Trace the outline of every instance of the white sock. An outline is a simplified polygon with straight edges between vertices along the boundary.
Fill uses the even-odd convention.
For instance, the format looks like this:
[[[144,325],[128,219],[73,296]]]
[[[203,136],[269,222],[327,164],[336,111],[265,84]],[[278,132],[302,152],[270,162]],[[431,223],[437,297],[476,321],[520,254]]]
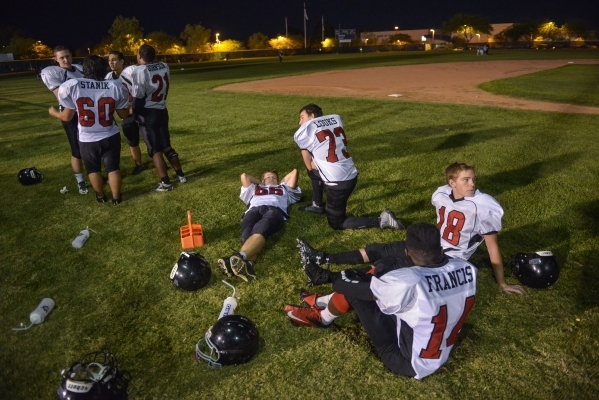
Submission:
[[[332,292],[331,294],[323,296],[318,297],[316,301],[316,305],[320,307],[327,307],[328,304],[331,297],[332,297]]]
[[[84,181],[83,175],[82,173],[76,174],[78,173],[74,174],[76,179],[78,183]]]
[[[245,261],[246,259],[247,261],[247,256],[245,252],[241,251],[239,253]]]
[[[332,314],[327,307],[327,308],[321,311],[320,313],[321,317],[321,321],[325,324],[327,324],[327,325],[333,322],[338,316]]]

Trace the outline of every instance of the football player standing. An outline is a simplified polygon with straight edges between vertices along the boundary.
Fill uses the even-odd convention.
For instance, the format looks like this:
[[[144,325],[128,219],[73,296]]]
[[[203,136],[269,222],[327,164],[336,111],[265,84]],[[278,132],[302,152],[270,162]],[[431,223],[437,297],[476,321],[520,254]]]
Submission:
[[[134,161],[135,165],[131,175],[137,175],[146,170],[142,163],[141,152],[139,145],[140,139],[138,122],[134,120],[131,110],[130,116],[121,121],[123,133],[127,140],[130,148],[131,155]],[[131,92],[132,82],[132,72],[136,65],[132,65],[125,68],[124,66],[125,62],[123,53],[119,51],[113,50],[109,53],[108,59],[108,63],[111,70],[104,79],[111,80],[119,80],[128,91]],[[129,96],[129,102],[134,101],[131,93]]]
[[[40,74],[42,80],[48,89],[53,92],[58,100],[58,89],[60,85],[70,79],[83,77],[82,69],[81,65],[72,64],[72,55],[69,49],[63,46],[57,46],[54,50],[54,55],[53,60],[58,63],[58,66],[50,66],[43,69]],[[88,189],[83,177],[83,165],[80,152],[78,138],[78,119],[76,113],[71,120],[65,121],[61,121],[68,139],[71,150],[71,165],[77,181],[80,194],[88,194]]]
[[[175,180],[180,183],[185,183],[187,180],[182,170],[178,154],[171,146],[168,126],[169,118],[166,103],[170,82],[170,71],[168,65],[162,62],[155,62],[155,50],[152,46],[145,44],[139,47],[137,55],[138,66],[133,70],[132,76],[133,86],[132,91],[133,99],[133,115],[140,123],[140,130],[160,179],[156,191],[162,192],[174,190],[167,173],[167,166],[162,154],[164,154],[176,172]]]
[[[299,121],[300,128],[294,133],[294,140],[301,150],[302,157],[312,183],[313,193],[312,204],[299,210],[326,215],[329,226],[337,230],[370,228],[375,227],[397,229],[406,229],[390,210],[385,210],[381,213],[379,218],[361,217],[346,217],[347,202],[357,183],[358,171],[352,159],[347,150],[347,141],[341,117],[337,115],[328,115],[324,116],[321,108],[314,104],[308,104],[300,110]],[[326,206],[322,206],[323,190],[327,195],[327,201]]]
[[[113,205],[117,205],[122,201],[121,190],[121,176],[119,167],[121,146],[119,128],[114,119],[114,111],[122,118],[126,118],[129,114],[129,93],[119,81],[109,80],[104,79],[107,66],[104,59],[96,55],[90,55],[85,58],[83,64],[83,77],[68,80],[58,88],[58,97],[61,107],[61,112],[53,107],[48,108],[50,115],[63,121],[70,121],[74,115],[78,115],[79,140],[82,157],[91,183],[96,193],[96,200],[100,203],[107,202],[103,187],[103,179],[101,173],[101,166],[102,160],[108,175],[108,182],[112,193]]]
[[[485,242],[496,281],[502,291],[509,294],[513,293],[524,294],[524,289],[518,285],[508,285],[505,281],[503,263],[498,243],[498,233],[502,227],[503,209],[495,198],[476,189],[476,179],[474,166],[464,162],[454,162],[445,169],[446,185],[440,187],[433,193],[431,201],[436,210],[438,228],[441,233],[441,245],[445,254],[453,258],[469,259],[482,242]],[[328,263],[339,264],[358,264],[369,263],[384,259],[396,259],[399,267],[405,260],[405,242],[399,241],[383,244],[371,244],[358,250],[338,253],[329,253],[319,252],[309,246],[302,238],[298,238],[298,245],[303,262],[313,255]]]

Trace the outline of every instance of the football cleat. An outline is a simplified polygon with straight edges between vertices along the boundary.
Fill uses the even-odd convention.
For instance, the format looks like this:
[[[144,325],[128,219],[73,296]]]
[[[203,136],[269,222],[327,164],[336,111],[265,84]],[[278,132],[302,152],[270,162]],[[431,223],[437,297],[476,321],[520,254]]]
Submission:
[[[399,230],[405,230],[404,226],[399,219],[397,219],[392,211],[386,208],[380,215],[380,229],[389,228]]]
[[[321,215],[325,214],[325,209],[323,206],[319,206],[312,204],[309,205],[304,207],[299,207],[299,211],[308,212]]]
[[[322,310],[326,307],[318,306],[317,301],[319,297],[323,297],[320,295],[315,293],[313,294],[303,288],[301,288],[299,294],[300,300],[305,304],[312,308],[313,308],[317,310]]]
[[[311,260],[319,266],[323,260],[324,262],[324,253],[317,250],[310,246],[301,236],[296,239],[297,243],[297,247],[298,247],[302,265],[304,265]]]
[[[88,189],[86,184],[85,181],[80,181],[82,182],[78,182],[78,187],[79,193],[83,195],[88,193]]]
[[[146,168],[145,169],[144,165],[135,165],[135,166],[131,174],[133,176],[137,175],[143,172]]]
[[[251,261],[246,260],[243,256],[236,251],[229,259],[230,265],[232,270],[235,275],[242,279],[246,282],[249,282],[257,279]]]
[[[306,275],[310,286],[317,286],[333,282],[333,277],[331,271],[327,269],[323,269],[311,260],[309,260],[303,267],[304,272]]]
[[[285,312],[290,320],[296,325],[321,328],[327,328],[332,324],[327,324],[323,323],[321,318],[320,311],[310,307],[302,307],[289,304],[285,306]]]
[[[160,181],[155,191],[160,192],[172,191],[173,189],[173,185],[171,184],[165,184],[164,182]]]
[[[185,176],[181,176],[177,175],[176,174],[175,181],[181,183],[186,183],[187,181],[186,177]]]
[[[101,198],[96,197],[96,201],[99,203],[106,203],[108,201],[106,196],[105,196]]]
[[[230,261],[230,257],[223,258],[219,258],[217,262],[219,267],[220,267],[223,272],[227,277],[231,277],[235,275],[231,267]]]

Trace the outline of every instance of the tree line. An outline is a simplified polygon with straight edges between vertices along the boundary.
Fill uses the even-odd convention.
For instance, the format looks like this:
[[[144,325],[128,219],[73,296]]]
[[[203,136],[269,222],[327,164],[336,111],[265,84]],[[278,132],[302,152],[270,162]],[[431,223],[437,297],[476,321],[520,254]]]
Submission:
[[[147,43],[152,45],[159,54],[192,54],[214,52],[231,52],[247,49],[296,49],[305,47],[303,32],[292,29],[290,34],[284,35],[280,34],[273,38],[258,32],[251,35],[245,43],[234,39],[220,40],[218,34],[213,34],[211,30],[200,25],[187,24],[178,37],[162,31],[157,31],[144,35],[144,30],[137,19],[117,16],[108,30],[107,35],[98,43],[88,48],[75,50],[75,55],[81,56],[89,53],[96,54],[107,54],[115,48],[127,55],[134,55],[141,44]],[[590,32],[588,25],[584,21],[576,20],[569,20],[560,27],[547,20],[537,20],[527,19],[513,24],[503,31],[495,35],[494,40],[502,42],[513,42],[525,40],[531,43],[535,40],[570,40],[578,38],[585,39],[589,38]],[[39,41],[30,38],[20,31],[4,27],[0,31],[0,43],[3,53],[13,53],[14,59],[39,59],[52,57],[52,49]],[[476,34],[492,34],[492,26],[485,17],[476,15],[458,14],[443,23],[439,32],[450,35],[455,34],[451,41],[469,43]],[[338,46],[338,42],[334,39],[334,28],[325,22],[324,29],[319,24],[309,37],[307,43],[308,47],[331,47]],[[363,40],[357,38],[351,45],[409,44],[414,40],[408,35],[399,33],[388,38],[382,44],[375,35],[366,33]]]

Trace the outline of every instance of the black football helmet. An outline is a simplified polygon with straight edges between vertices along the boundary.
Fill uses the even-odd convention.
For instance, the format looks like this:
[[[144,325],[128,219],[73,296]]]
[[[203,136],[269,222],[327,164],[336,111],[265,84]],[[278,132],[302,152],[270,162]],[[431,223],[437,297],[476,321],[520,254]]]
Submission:
[[[178,261],[173,267],[170,274],[170,278],[177,287],[189,291],[195,291],[207,285],[211,276],[211,270],[207,261],[199,254],[192,252],[182,252]]]
[[[70,367],[67,371],[62,371],[63,378],[60,386],[57,390],[56,400],[124,400],[128,399],[127,389],[128,385],[128,381],[117,368],[117,362],[116,358],[113,354],[105,352],[93,352],[84,356]]]
[[[42,182],[43,176],[34,166],[29,168],[25,168],[19,171],[18,175],[18,179],[21,184],[26,186],[36,184]]]
[[[547,288],[557,281],[559,274],[559,267],[556,260],[551,251],[539,251],[535,253],[517,253],[510,262],[511,268],[513,273],[522,284],[532,288]]]
[[[245,317],[240,315],[227,315],[218,320],[216,324],[208,329],[204,338],[199,340],[196,346],[196,357],[198,361],[201,359],[207,361],[209,366],[213,368],[220,368],[226,365],[233,365],[246,363],[252,359],[257,352],[259,347],[259,333],[252,321]],[[201,347],[207,347],[211,351],[208,353],[202,352]]]

